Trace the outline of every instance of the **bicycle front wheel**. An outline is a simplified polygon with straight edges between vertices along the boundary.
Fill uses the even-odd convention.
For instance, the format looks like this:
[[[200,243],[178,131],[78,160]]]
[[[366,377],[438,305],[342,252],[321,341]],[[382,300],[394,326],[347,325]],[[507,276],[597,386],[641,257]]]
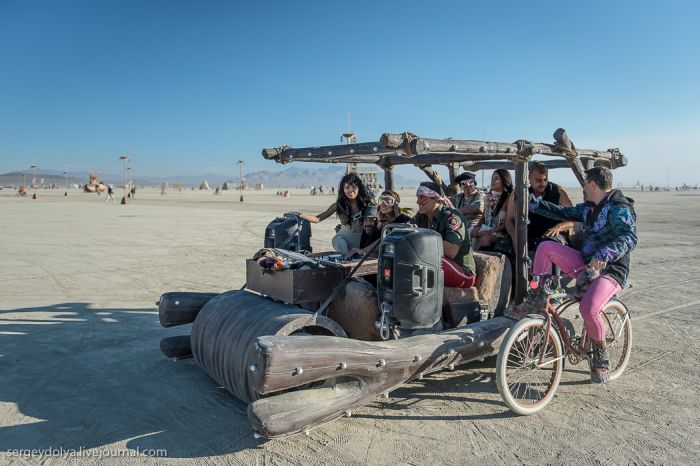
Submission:
[[[501,345],[497,360],[496,380],[498,389],[506,405],[514,412],[521,415],[530,415],[540,411],[552,400],[558,387],[563,369],[563,352],[560,338],[553,327],[546,336],[546,322],[538,318],[525,318],[512,327]]]
[[[606,343],[608,348],[610,369],[609,376],[610,381],[617,379],[624,371],[630,359],[632,342],[632,334],[631,321],[629,312],[622,302],[614,299],[606,304],[601,311],[601,316],[605,322],[606,332]]]

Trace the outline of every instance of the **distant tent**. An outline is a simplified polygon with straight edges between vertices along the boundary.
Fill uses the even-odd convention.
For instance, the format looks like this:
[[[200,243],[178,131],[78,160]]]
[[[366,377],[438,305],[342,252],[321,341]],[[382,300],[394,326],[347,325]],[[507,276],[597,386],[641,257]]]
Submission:
[[[210,190],[210,188],[207,181],[206,180],[200,185],[199,190]]]
[[[225,181],[221,189],[224,190],[231,190],[231,188],[228,182],[229,181]]]

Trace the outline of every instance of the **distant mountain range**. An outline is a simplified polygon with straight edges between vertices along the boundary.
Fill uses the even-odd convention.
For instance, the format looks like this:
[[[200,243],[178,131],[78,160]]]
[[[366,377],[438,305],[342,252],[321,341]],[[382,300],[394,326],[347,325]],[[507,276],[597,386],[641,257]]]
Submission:
[[[345,173],[345,166],[332,165],[324,168],[303,168],[293,167],[279,171],[265,170],[252,172],[244,175],[245,182],[249,185],[262,184],[268,187],[287,187],[336,186]],[[159,185],[164,181],[170,184],[179,183],[187,187],[192,186],[197,187],[206,180],[212,188],[227,181],[236,185],[239,183],[239,179],[212,173],[200,174],[202,175],[186,176],[154,177],[150,176],[133,178],[134,183],[139,186]],[[0,186],[15,186],[25,183],[30,184],[35,174],[28,172],[11,172],[0,175]],[[55,184],[63,187],[66,180],[63,172],[51,170],[42,170],[36,174],[37,182],[46,185]],[[68,183],[83,185],[89,181],[89,172],[68,172]],[[395,173],[394,182],[397,187],[406,186],[417,186],[422,180],[406,178]],[[124,175],[100,174],[100,178],[104,183],[121,184]],[[383,186],[383,171],[378,169],[378,183]]]

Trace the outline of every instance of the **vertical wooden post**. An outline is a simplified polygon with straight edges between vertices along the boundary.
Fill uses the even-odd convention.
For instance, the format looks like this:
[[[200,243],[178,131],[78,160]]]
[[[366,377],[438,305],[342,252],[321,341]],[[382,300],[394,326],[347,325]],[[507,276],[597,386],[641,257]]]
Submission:
[[[390,167],[384,168],[384,190],[394,190],[393,166],[388,166]]]
[[[528,272],[526,258],[528,254],[528,243],[527,239],[528,219],[528,205],[529,197],[528,166],[527,162],[517,162],[515,169],[515,186],[513,194],[514,198],[516,230],[515,259],[515,302],[518,303],[522,301],[527,294]]]
[[[456,178],[459,174],[459,164],[457,163],[452,163],[448,165],[450,184],[454,184]]]

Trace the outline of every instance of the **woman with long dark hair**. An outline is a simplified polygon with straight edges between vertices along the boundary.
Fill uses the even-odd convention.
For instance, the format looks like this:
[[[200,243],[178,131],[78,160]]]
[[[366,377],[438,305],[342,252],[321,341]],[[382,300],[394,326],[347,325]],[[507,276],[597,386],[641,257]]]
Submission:
[[[363,229],[361,217],[365,207],[373,203],[373,195],[365,186],[360,177],[355,173],[347,173],[339,182],[336,201],[323,212],[317,215],[302,214],[301,217],[312,223],[317,223],[324,220],[335,213],[342,224],[332,241],[333,250],[346,255],[351,249],[359,247]]]
[[[505,222],[509,206],[508,199],[513,190],[513,185],[510,173],[505,169],[498,169],[493,172],[491,183],[491,189],[487,195],[484,209],[484,213],[471,234],[475,239],[476,244],[474,248],[486,249],[492,247],[498,240],[502,239],[507,235]]]

